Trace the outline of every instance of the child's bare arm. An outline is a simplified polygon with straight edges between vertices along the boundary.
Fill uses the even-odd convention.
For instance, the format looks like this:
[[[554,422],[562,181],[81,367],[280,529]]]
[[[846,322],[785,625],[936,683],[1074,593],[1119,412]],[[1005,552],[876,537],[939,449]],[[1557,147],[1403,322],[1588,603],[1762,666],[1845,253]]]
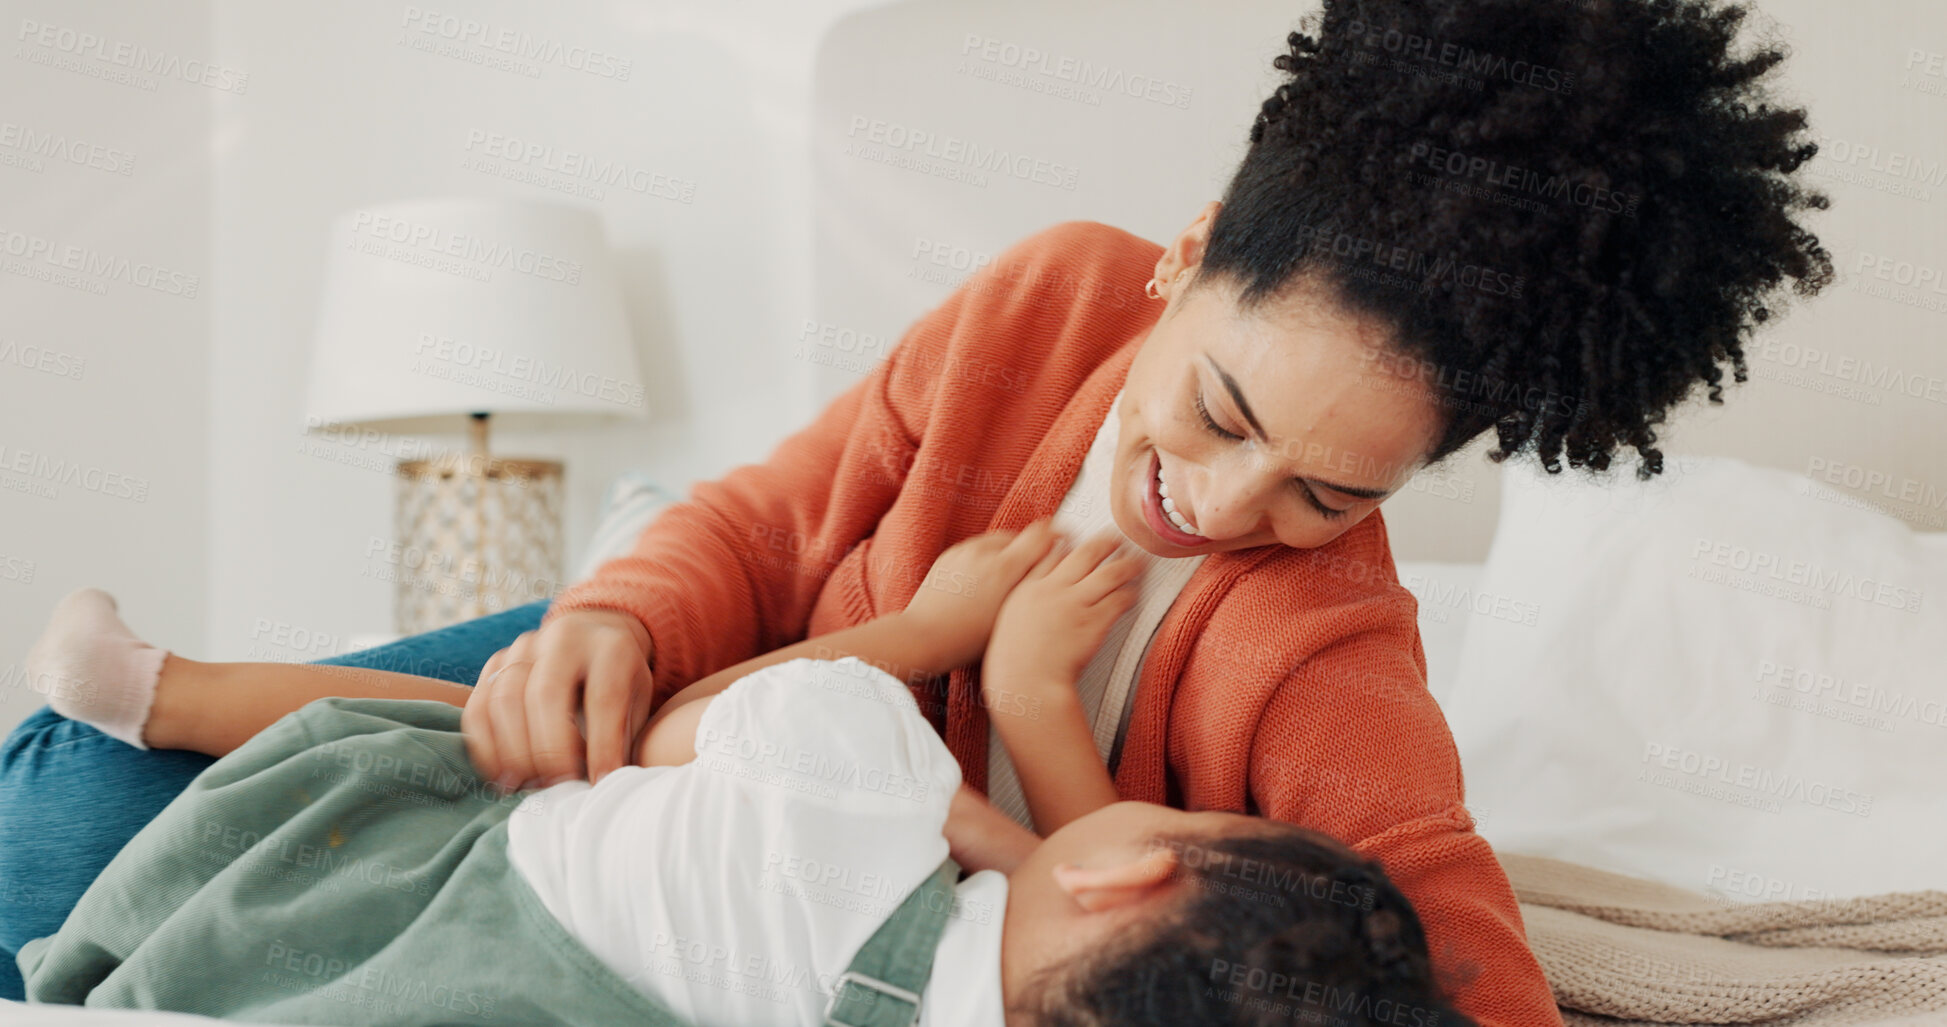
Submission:
[[[1026,716],[1001,713],[992,720],[1012,760],[1037,833],[1045,837],[1071,821],[1117,801],[1119,795],[1097,750],[1073,681],[1048,681],[1040,683],[1017,682],[1025,692],[1041,693],[1047,697],[1037,713]]]
[[[709,707],[710,697],[705,696],[701,701],[688,703],[682,708],[666,716],[658,716],[642,734],[635,757],[635,765],[646,767],[682,765],[695,759],[695,734],[703,713]]]
[[[969,872],[991,869],[1011,874],[1041,842],[1040,838],[991,805],[986,799],[963,784],[952,800],[943,832],[948,841],[950,856]]]
[[[668,762],[650,760],[656,748],[657,729],[663,720],[681,715],[693,704],[699,708],[687,710],[690,717],[700,716],[700,701],[714,696],[739,679],[765,667],[799,658],[834,659],[854,656],[910,684],[945,673],[959,664],[951,663],[950,643],[924,618],[913,618],[906,610],[872,619],[864,624],[795,643],[726,668],[694,682],[672,696],[648,720],[638,738],[637,765],[650,766]]]
[[[690,684],[670,698],[645,725],[637,743],[638,756],[646,751],[652,730],[660,720],[693,701],[719,693],[735,681],[766,666],[799,658],[830,659],[856,657],[910,684],[935,677],[978,659],[985,647],[1004,597],[1043,554],[1052,548],[1056,537],[1045,518],[1018,532],[996,532],[963,541],[940,554],[907,608],[847,629],[810,638],[725,668]]]
[[[995,728],[1010,755],[1037,830],[1044,837],[1070,821],[1118,800],[1112,779],[1100,757],[1075,686],[1112,625],[1133,604],[1141,560],[1120,550],[1120,535],[1103,534],[1065,553],[1051,553],[1032,569],[1004,604],[982,672],[983,697]]]

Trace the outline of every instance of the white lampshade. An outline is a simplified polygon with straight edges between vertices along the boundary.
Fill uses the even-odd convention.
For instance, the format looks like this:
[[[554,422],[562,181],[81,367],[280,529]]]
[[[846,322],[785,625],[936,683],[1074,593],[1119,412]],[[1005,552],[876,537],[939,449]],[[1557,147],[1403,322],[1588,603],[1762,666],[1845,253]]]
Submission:
[[[499,199],[445,198],[374,205],[347,212],[335,220],[321,307],[317,319],[306,413],[314,425],[471,413],[595,413],[644,417],[644,389],[613,261],[598,214],[587,208],[552,202]]]

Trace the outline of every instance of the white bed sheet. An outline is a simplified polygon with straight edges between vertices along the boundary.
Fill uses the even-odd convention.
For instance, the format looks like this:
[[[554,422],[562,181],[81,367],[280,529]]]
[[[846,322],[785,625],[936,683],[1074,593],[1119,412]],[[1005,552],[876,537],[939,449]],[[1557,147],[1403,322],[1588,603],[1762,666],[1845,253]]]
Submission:
[[[185,1027],[220,1023],[237,1024],[241,1021],[227,1021],[190,1014],[150,1011],[93,1009],[79,1006],[26,1004],[0,999],[0,1022],[12,1027],[37,1027],[44,1024],[59,1027]]]

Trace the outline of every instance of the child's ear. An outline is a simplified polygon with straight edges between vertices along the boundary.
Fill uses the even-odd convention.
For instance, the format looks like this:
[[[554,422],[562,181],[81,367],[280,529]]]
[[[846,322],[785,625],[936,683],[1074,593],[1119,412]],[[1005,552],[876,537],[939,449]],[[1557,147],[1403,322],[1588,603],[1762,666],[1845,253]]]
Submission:
[[[1055,883],[1086,912],[1094,913],[1148,900],[1157,890],[1167,887],[1178,867],[1176,852],[1168,847],[1152,847],[1139,855],[1124,857],[1099,857],[1102,865],[1090,867],[1068,864],[1059,865],[1052,870]]]

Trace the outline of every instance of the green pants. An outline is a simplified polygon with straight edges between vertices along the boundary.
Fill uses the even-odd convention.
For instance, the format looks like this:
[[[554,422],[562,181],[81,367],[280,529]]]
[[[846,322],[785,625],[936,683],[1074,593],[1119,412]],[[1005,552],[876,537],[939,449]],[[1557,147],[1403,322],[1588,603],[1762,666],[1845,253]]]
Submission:
[[[263,1022],[357,1024],[659,1024],[670,1014],[565,933],[507,859],[507,819],[541,795],[498,796],[473,772],[466,756],[457,708],[432,701],[324,699],[286,717],[204,772],[112,860],[56,935],[29,941],[18,956],[30,1001],[182,1011]]]

